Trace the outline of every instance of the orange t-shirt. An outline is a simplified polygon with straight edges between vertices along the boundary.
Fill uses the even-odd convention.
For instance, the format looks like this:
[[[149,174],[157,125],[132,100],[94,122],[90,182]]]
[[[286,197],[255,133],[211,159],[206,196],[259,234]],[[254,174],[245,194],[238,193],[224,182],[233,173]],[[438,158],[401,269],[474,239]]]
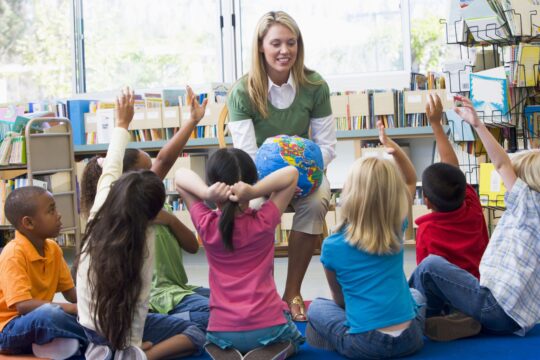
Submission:
[[[14,239],[6,245],[0,255],[0,331],[14,318],[20,314],[14,305],[19,302],[33,299],[47,301],[52,301],[56,292],[63,292],[75,287],[67,264],[64,260],[62,250],[54,240],[46,240],[44,247],[44,256],[42,257],[30,241],[23,235],[17,231]]]

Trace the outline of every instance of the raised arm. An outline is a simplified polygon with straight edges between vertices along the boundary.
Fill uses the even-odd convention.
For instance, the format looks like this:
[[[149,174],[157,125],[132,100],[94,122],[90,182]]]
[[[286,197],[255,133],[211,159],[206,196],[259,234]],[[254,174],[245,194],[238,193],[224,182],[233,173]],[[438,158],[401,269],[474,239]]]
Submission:
[[[198,251],[199,245],[195,236],[192,231],[185,226],[174,214],[172,214],[165,210],[161,210],[154,222],[155,223],[163,225],[168,226],[174,235],[180,247],[186,251],[193,254]]]
[[[189,119],[183,123],[179,131],[165,145],[159,152],[152,166],[151,170],[163,180],[179,156],[195,128],[204,115],[208,99],[205,99],[200,105],[191,87],[187,86],[187,98],[191,110]]]
[[[414,197],[416,192],[416,172],[414,167],[412,163],[408,157],[398,144],[392,140],[386,135],[383,123],[379,120],[377,121],[377,125],[379,132],[379,137],[380,141],[385,147],[387,152],[393,156],[395,160],[405,179],[406,184],[409,190],[411,197],[411,202]]]
[[[292,166],[287,166],[272,173],[254,185],[250,185],[243,182],[239,182],[231,186],[232,195],[228,198],[232,201],[243,202],[247,202],[253,199],[265,196],[270,194],[270,200],[277,206],[281,214],[285,211],[295,192],[298,179],[298,170]]]
[[[188,210],[195,202],[206,200],[215,202],[219,204],[227,201],[230,194],[230,187],[224,183],[218,182],[209,187],[196,173],[189,169],[181,168],[175,173],[175,181],[176,189],[182,198],[186,203]]]
[[[442,162],[458,167],[459,165],[458,159],[448,137],[445,133],[441,123],[443,110],[441,99],[437,94],[429,94],[428,101],[426,105],[426,113],[435,137],[438,151]]]
[[[470,100],[464,97],[460,96],[457,99],[463,103],[463,107],[456,107],[455,110],[466,122],[473,126],[483,144],[486,149],[487,153],[495,167],[495,168],[500,175],[507,190],[510,192],[517,178],[517,177],[510,159],[508,155],[479,118]]]

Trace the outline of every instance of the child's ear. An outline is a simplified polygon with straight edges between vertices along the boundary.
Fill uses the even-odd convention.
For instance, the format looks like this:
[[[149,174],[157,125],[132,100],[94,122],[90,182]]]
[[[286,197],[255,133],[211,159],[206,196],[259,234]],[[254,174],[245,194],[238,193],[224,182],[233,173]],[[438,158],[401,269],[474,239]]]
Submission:
[[[21,224],[23,228],[29,230],[33,230],[34,228],[34,224],[33,219],[29,216],[24,216],[21,220]]]
[[[429,210],[433,210],[433,206],[429,200],[426,196],[423,196],[423,199],[424,203]]]

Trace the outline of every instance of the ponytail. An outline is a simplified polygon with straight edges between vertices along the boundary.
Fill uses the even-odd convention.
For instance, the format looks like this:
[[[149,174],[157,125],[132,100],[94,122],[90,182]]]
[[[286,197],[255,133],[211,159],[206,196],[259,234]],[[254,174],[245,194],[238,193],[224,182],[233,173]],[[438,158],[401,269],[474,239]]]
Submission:
[[[219,221],[219,229],[222,239],[224,245],[227,250],[234,251],[234,248],[232,238],[236,211],[239,207],[239,203],[235,202],[228,201],[222,208],[221,215]]]

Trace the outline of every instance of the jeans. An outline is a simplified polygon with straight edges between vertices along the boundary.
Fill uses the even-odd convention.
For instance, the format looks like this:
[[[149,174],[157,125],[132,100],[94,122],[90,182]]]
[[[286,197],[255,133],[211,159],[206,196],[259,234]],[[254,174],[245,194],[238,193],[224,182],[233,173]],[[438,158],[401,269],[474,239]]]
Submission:
[[[416,318],[412,319],[410,325],[397,337],[375,330],[367,331],[363,333],[348,334],[349,328],[345,326],[346,318],[345,310],[331,300],[318,298],[313,301],[308,310],[308,323],[306,331],[307,342],[314,347],[335,351],[346,357],[354,359],[376,359],[400,357],[410,355],[420,350],[423,346],[423,332],[425,317],[425,298],[417,291],[411,288],[411,293],[416,303],[419,307]]]
[[[428,317],[440,315],[443,309],[448,306],[458,310],[467,315],[472,317],[481,323],[484,332],[496,334],[510,334],[520,329],[518,324],[506,314],[497,302],[489,289],[481,286],[478,279],[468,272],[449,262],[442,257],[435,255],[430,255],[417,266],[409,281],[409,285],[415,288],[425,295],[427,302],[426,313]]]
[[[223,349],[232,347],[245,354],[249,351],[259,347],[274,343],[290,341],[295,347],[297,353],[300,346],[305,342],[305,338],[301,334],[294,323],[289,313],[284,313],[288,323],[281,325],[273,326],[265,328],[247,331],[232,331],[228,332],[224,331],[208,331],[207,336],[208,342],[213,343]]]
[[[181,319],[188,320],[196,324],[198,328],[205,332],[207,328],[210,313],[209,304],[210,289],[201,287],[193,290],[196,294],[185,296],[180,303],[175,306],[168,314],[177,317]]]
[[[53,304],[44,304],[35,309],[27,314],[18,316],[9,322],[0,333],[0,350],[12,353],[32,353],[32,342],[41,345],[51,342],[54,338],[70,338],[77,339],[84,348],[88,342],[83,328],[77,321],[76,316],[66,313],[59,305]]]
[[[151,342],[155,345],[176,335],[184,335],[188,337],[197,349],[197,354],[201,354],[205,341],[205,336],[203,332],[196,327],[193,323],[167,315],[153,313],[149,313],[146,317],[143,334],[143,341],[147,341]],[[89,341],[97,345],[105,345],[110,346],[108,340],[93,330],[87,328],[83,328]]]

